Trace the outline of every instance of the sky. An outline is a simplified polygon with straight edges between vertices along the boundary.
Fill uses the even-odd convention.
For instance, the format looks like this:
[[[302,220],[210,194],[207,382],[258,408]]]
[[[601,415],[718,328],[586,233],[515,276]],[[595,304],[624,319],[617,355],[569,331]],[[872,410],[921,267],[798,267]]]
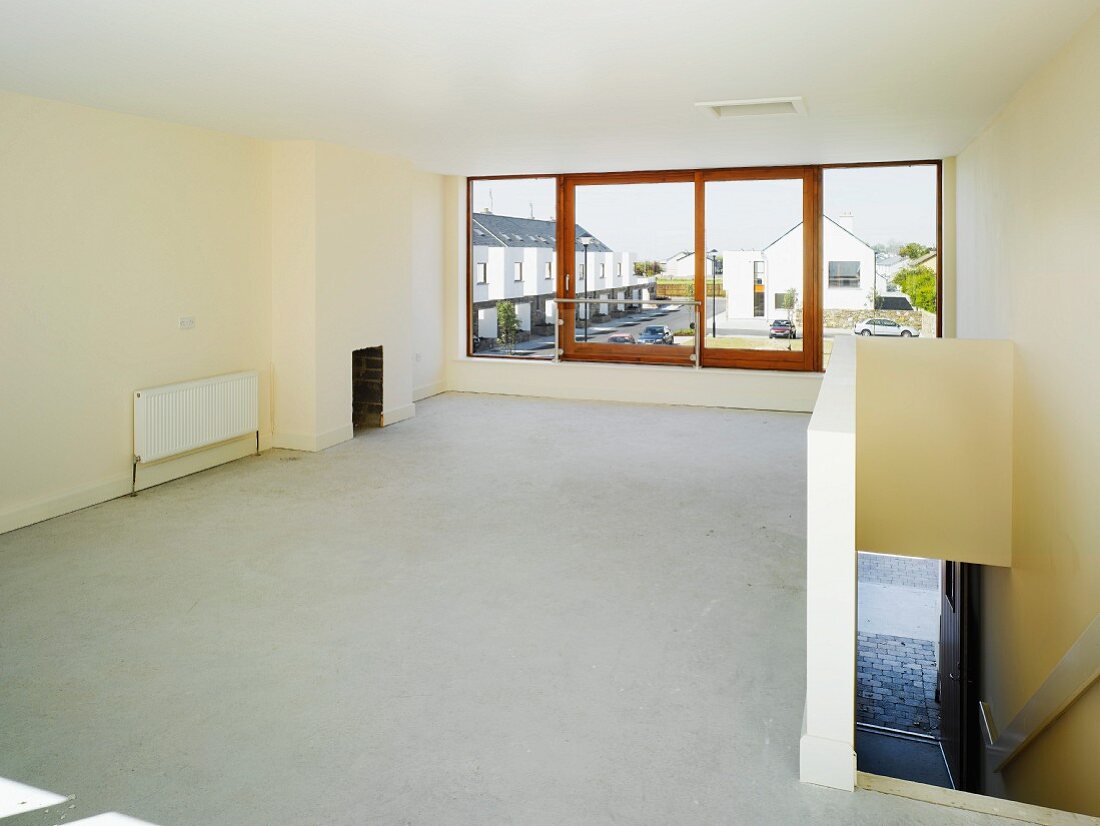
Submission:
[[[834,219],[846,211],[853,214],[856,235],[870,244],[916,241],[934,247],[936,239],[936,168],[932,166],[831,169],[824,170],[824,212]],[[614,250],[629,251],[642,258],[662,260],[679,251],[693,249],[693,183],[577,186],[576,221]],[[707,249],[761,249],[801,221],[801,180],[713,182],[707,185]],[[474,181],[473,192],[474,211],[491,208],[495,214],[553,219],[555,214],[555,182],[553,178]]]

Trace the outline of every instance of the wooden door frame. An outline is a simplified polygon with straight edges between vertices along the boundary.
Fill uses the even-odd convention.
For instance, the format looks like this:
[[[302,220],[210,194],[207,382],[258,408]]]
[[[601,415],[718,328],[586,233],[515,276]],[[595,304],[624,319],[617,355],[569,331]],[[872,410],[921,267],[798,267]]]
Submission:
[[[622,185],[675,183],[694,183],[696,173],[691,171],[655,171],[647,172],[582,173],[562,175],[558,177],[560,218],[557,236],[559,268],[559,296],[575,299],[579,275],[576,271],[576,241],[575,198],[577,186]],[[695,347],[588,343],[575,341],[575,305],[562,304],[559,316],[564,322],[561,327],[560,342],[563,360],[689,366],[694,366]],[[608,304],[617,303],[609,299]]]
[[[978,703],[981,695],[980,676],[981,672],[980,587],[981,566],[968,563],[944,561],[941,570],[941,613],[945,610],[944,602],[949,602],[957,618],[959,662],[955,664],[945,661],[943,649],[945,621],[941,615],[940,632],[939,680],[941,687],[941,731],[947,714],[958,714],[957,729],[958,766],[954,767],[946,751],[944,757],[956,788],[961,791],[982,792],[982,753]],[[949,710],[942,702],[946,693],[942,688],[944,680],[955,679],[958,708]],[[957,566],[951,578],[952,593],[948,593],[947,578],[952,566]],[[957,668],[959,673],[953,678],[951,673]]]

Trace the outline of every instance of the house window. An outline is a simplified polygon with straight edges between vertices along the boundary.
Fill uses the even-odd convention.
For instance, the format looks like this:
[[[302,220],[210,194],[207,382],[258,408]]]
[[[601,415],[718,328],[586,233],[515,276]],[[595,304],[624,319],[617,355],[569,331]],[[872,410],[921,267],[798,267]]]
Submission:
[[[622,261],[616,263],[616,276],[621,279],[622,276]]]
[[[828,286],[840,288],[858,288],[860,284],[860,261],[828,261]]]
[[[468,179],[468,242],[467,311],[471,329],[467,341],[467,355],[483,358],[509,358],[518,356],[516,346],[521,338],[532,345],[531,351],[522,351],[524,359],[554,359],[554,312],[542,304],[540,312],[534,313],[535,305],[504,297],[524,295],[533,300],[543,302],[557,295],[557,264],[551,247],[556,230],[557,177],[534,177],[525,178]],[[530,251],[531,247],[543,249],[536,258]]]
[[[599,272],[599,278],[604,280],[606,273],[606,265],[601,262]]]
[[[786,310],[787,294],[785,293],[774,293],[774,309],[779,310]]]
[[[760,285],[764,284],[764,272],[765,262],[762,260],[755,260],[753,264],[754,280],[755,284]]]

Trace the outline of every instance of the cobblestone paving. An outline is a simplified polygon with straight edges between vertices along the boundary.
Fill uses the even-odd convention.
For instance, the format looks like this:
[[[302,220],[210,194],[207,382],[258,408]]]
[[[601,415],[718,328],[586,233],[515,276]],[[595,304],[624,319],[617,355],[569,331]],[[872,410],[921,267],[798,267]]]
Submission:
[[[858,555],[858,578],[860,583],[875,583],[933,590],[939,589],[939,562],[935,560],[920,559],[861,552]]]
[[[857,721],[904,731],[939,735],[939,706],[935,699],[936,680],[937,674],[934,643],[924,640],[859,632],[857,655]]]

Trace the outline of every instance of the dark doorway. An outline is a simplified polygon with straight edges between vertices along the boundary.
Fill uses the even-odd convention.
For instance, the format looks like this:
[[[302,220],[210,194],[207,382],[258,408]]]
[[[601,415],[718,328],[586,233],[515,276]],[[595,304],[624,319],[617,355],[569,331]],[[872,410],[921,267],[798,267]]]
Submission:
[[[941,711],[941,741],[946,761],[955,789],[980,793],[980,733],[978,717],[979,691],[979,567],[973,564],[943,561],[941,571],[942,593],[940,639],[939,695]]]
[[[382,346],[354,350],[352,354],[352,416],[353,428],[358,429],[366,427],[381,427],[383,423],[383,367]]]

